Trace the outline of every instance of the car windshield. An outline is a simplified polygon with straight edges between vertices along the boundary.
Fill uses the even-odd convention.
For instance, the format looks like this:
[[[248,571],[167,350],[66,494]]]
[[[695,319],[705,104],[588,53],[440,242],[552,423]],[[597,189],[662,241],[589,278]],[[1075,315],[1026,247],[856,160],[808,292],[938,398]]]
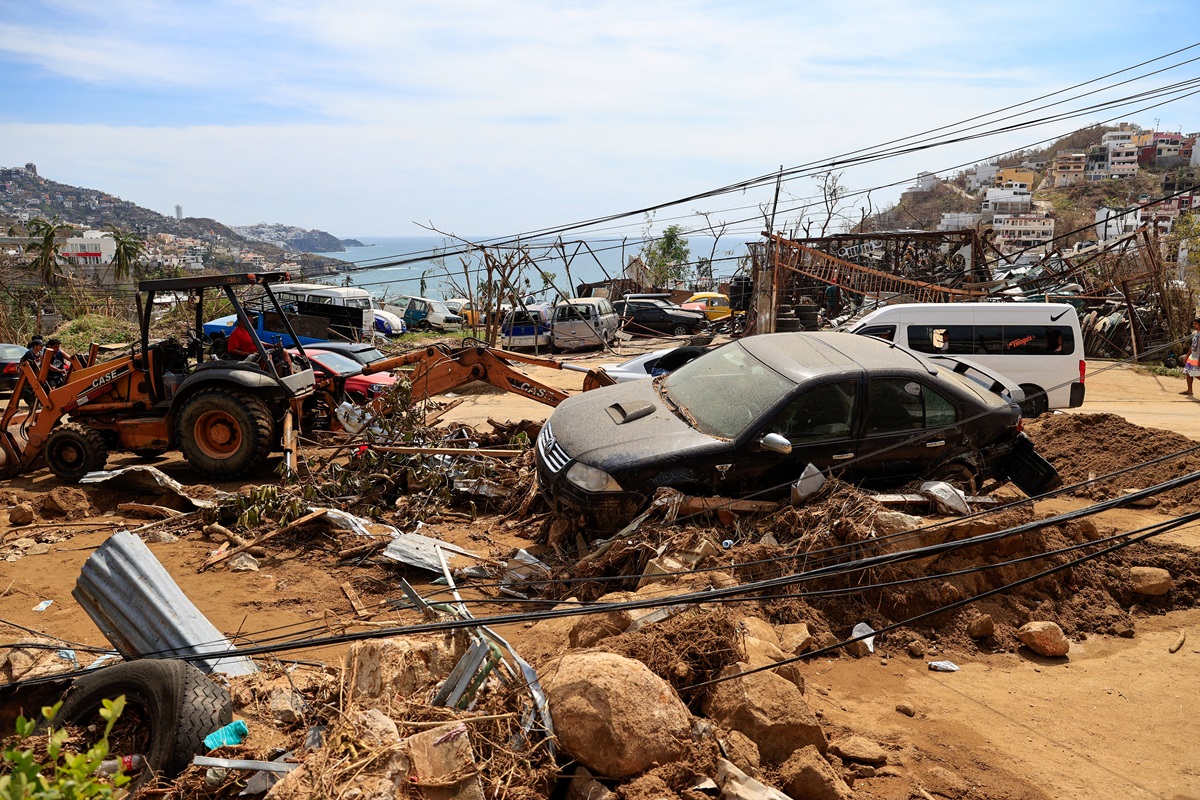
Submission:
[[[453,315],[443,302],[434,300],[435,301],[429,301],[432,310],[444,316],[451,316]]]
[[[662,380],[661,392],[697,430],[711,436],[730,439],[737,438],[752,422],[794,388],[795,384],[750,354],[739,344],[730,344],[706,354],[679,368]]]
[[[357,349],[349,351],[341,351],[347,357],[362,364],[369,364],[386,357],[384,353],[375,348],[366,348],[362,349]]]
[[[367,298],[345,298],[345,305],[348,307],[362,309],[367,309],[372,308],[371,300]]]
[[[329,371],[341,375],[352,375],[361,373],[362,365],[351,359],[338,353],[326,352],[314,352],[310,354],[311,358]]]

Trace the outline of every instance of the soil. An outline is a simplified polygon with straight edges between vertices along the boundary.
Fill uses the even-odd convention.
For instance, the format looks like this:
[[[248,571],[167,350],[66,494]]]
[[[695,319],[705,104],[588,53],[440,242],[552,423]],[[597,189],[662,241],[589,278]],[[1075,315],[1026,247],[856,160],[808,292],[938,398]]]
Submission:
[[[890,775],[854,781],[856,799],[1097,797],[1200,798],[1200,764],[1195,755],[1194,720],[1200,716],[1200,523],[1188,525],[955,610],[935,613],[949,603],[1013,582],[1098,548],[1090,542],[1200,510],[1200,489],[1191,484],[1159,494],[1153,508],[1123,508],[920,561],[771,591],[771,595],[700,607],[635,633],[600,640],[596,646],[639,659],[674,686],[695,714],[705,690],[693,688],[736,658],[735,621],[752,614],[776,623],[807,622],[820,646],[845,638],[863,620],[877,629],[932,611],[932,616],[878,635],[873,656],[853,658],[840,649],[800,662],[808,701],[831,738],[854,732],[881,744],[889,755]],[[527,490],[528,468],[517,464],[498,476],[507,494],[497,504],[441,509],[410,504],[381,512],[392,525],[432,536],[497,560],[523,547],[547,561],[566,583],[546,587],[553,601],[637,590],[637,577],[659,547],[675,553],[708,537],[736,542],[699,564],[710,569],[684,585],[652,584],[667,593],[718,584],[722,573],[741,582],[777,577],[814,565],[817,550],[829,561],[847,560],[888,546],[872,531],[879,504],[853,487],[841,486],[817,504],[726,524],[702,519],[674,527],[652,518],[627,543],[592,561],[576,565],[569,536],[560,552],[542,543],[549,523],[535,501],[522,519],[514,513]],[[402,576],[426,596],[446,591],[427,573],[368,556],[338,560],[350,540],[316,526],[269,541],[255,572],[232,572],[225,565],[198,571],[219,543],[205,538],[197,525],[147,545],[205,616],[237,642],[376,629],[418,621],[413,612],[399,608]],[[42,469],[0,485],[0,499],[34,506],[34,523],[11,527],[0,513],[0,641],[27,641],[35,631],[69,643],[82,665],[109,644],[70,595],[82,564],[113,531],[152,521],[117,508],[121,502],[157,503],[161,498],[88,488],[65,490]],[[1182,382],[1092,363],[1085,407],[1027,423],[1027,432],[1069,484],[1199,446],[1200,404],[1177,393]],[[281,662],[303,661],[299,669],[234,682],[237,715],[250,720],[251,735],[232,757],[267,758],[272,747],[293,747],[302,729],[273,722],[266,703],[273,688],[294,686],[318,707],[338,697],[336,669],[347,649],[341,645],[280,654]],[[921,544],[997,531],[1200,470],[1199,451],[1063,495],[922,533]],[[549,408],[478,384],[443,419],[442,426],[469,425],[491,432],[488,421],[544,420]],[[698,744],[686,763],[662,766],[621,789],[624,797],[692,797],[689,781],[712,766],[711,742]],[[569,648],[568,624],[502,625],[498,631],[536,667]],[[1068,658],[1045,659],[1020,646],[1015,630],[1032,619],[1057,621],[1072,642]],[[1156,599],[1131,593],[1131,566],[1165,567],[1175,580],[1171,594]],[[210,493],[244,489],[243,485],[205,482],[174,454],[151,462],[178,481]],[[479,583],[462,588],[467,599],[495,598],[496,604],[471,606],[476,616],[531,610],[531,605],[512,603]],[[524,788],[508,786],[508,797],[546,797],[547,761],[532,758]],[[543,383],[578,390],[580,374],[529,366],[524,371]],[[189,771],[171,796],[198,796],[204,772]],[[992,616],[995,634],[976,640],[967,630],[980,613]],[[999,562],[1072,546],[1083,549],[1016,565]],[[623,355],[578,359],[580,363],[613,363],[641,350],[628,347]],[[933,660],[952,660],[960,672],[933,672],[926,666]],[[368,613],[357,616],[344,587],[349,586]],[[112,458],[109,469],[144,462],[131,456]],[[996,496],[1018,502],[1021,494],[1006,486]],[[890,589],[861,589],[894,580]],[[499,727],[491,740],[507,741]]]

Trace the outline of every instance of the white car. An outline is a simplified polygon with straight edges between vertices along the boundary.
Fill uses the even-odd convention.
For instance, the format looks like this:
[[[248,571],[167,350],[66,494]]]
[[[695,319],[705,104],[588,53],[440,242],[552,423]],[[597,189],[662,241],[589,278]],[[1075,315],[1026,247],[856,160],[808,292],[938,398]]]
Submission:
[[[601,369],[618,383],[642,379],[668,373],[706,352],[708,348],[689,346],[666,348],[645,353],[627,361],[617,364],[601,365]]]

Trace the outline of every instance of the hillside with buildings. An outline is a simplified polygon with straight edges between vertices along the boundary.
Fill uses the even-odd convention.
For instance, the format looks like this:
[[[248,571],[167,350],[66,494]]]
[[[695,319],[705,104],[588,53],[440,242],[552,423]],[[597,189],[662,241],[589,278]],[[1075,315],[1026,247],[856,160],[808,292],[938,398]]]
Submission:
[[[1126,122],[1114,127],[1095,126],[1079,130],[1040,150],[1021,151],[974,167],[947,179],[923,172],[895,206],[868,219],[857,232],[912,229],[948,231],[978,228],[990,233],[991,243],[1002,253],[1033,256],[1109,240],[1149,225],[1159,237],[1167,237],[1179,215],[1200,205],[1200,187],[1197,183],[1197,133],[1161,132]]]
[[[222,272],[283,268],[314,275],[333,273],[342,262],[301,252],[293,244],[298,239],[319,246],[323,252],[343,250],[340,241],[328,233],[279,226],[252,226],[300,231],[305,237],[290,236],[292,246],[284,246],[290,237],[284,236],[279,242],[244,234],[213,219],[185,217],[177,205],[175,216],[164,215],[99,190],[66,185],[40,176],[34,163],[19,167],[0,167],[0,232],[7,234],[5,252],[19,257],[27,231],[24,226],[31,220],[39,218],[60,222],[74,229],[61,239],[62,253],[73,271],[103,281],[115,248],[115,240],[103,234],[112,227],[133,233],[146,242],[143,273],[160,275],[210,270]]]

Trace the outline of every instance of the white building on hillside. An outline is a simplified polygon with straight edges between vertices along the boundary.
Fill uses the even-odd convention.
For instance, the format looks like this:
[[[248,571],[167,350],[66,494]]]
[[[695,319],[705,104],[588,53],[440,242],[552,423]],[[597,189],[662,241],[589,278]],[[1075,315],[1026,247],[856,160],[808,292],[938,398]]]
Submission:
[[[1026,213],[1024,214],[997,214],[993,219],[994,242],[1002,251],[1009,252],[1017,250],[1034,249],[1044,253],[1047,245],[1053,240],[1055,222],[1048,213]]]

